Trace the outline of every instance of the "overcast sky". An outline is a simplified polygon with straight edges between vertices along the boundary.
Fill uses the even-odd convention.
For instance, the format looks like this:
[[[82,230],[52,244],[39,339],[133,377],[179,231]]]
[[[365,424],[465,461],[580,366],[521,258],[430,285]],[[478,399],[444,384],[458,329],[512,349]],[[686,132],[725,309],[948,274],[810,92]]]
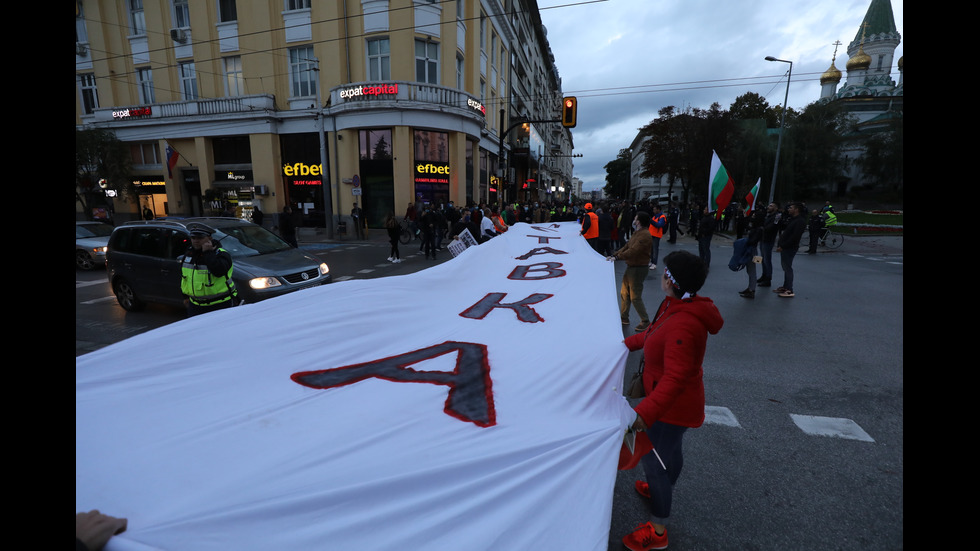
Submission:
[[[840,41],[835,66],[846,76],[847,46],[854,38],[872,0],[605,0],[537,0],[562,82],[564,95],[578,97],[578,117],[573,136],[575,158],[573,176],[583,179],[585,191],[605,186],[605,165],[634,139],[638,129],[653,120],[662,106],[706,108],[717,101],[726,111],[735,98],[749,91],[765,97],[771,105],[782,105],[786,91],[786,72],[790,64],[764,60],[767,55],[793,62],[788,104],[797,111],[820,97],[819,76],[830,67],[835,41]],[[896,26],[903,39],[895,54],[895,64],[904,51],[903,0],[891,0]],[[892,79],[898,81],[897,65],[893,67]]]

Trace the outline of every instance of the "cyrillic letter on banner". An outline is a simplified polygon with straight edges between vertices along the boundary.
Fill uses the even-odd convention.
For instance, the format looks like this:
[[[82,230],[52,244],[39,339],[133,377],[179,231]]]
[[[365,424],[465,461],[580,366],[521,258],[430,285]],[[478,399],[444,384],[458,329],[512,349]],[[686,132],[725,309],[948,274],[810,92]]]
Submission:
[[[491,388],[492,384],[486,346],[482,344],[450,341],[440,344],[396,356],[359,364],[323,370],[294,373],[290,378],[297,383],[311,388],[324,389],[344,386],[371,378],[375,378],[398,382],[414,382],[446,385],[450,388],[444,409],[447,414],[467,422],[471,422],[481,427],[495,426],[495,412]],[[408,366],[452,352],[457,354],[456,368],[452,372],[438,371],[424,371],[413,369]]]

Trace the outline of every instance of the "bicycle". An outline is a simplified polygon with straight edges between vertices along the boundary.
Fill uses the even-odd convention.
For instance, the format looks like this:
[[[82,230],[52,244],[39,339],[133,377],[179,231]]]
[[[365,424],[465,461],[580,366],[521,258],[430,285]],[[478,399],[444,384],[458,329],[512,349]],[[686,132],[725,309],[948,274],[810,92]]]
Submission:
[[[413,236],[412,232],[410,228],[408,220],[404,219],[401,222],[401,229],[400,233],[399,238],[400,243],[405,245],[409,244],[412,240]]]
[[[831,227],[824,227],[820,229],[820,235],[818,239],[818,245],[833,249],[837,249],[842,246],[844,238],[843,234],[831,230]],[[809,228],[804,231],[802,242],[808,242]]]

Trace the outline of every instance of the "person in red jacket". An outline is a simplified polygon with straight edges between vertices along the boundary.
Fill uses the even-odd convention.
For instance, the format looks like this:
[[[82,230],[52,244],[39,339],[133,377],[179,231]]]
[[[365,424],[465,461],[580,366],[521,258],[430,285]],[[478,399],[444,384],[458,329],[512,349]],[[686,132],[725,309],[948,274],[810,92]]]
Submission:
[[[702,366],[708,334],[717,334],[723,324],[723,319],[711,299],[697,295],[707,276],[706,266],[699,257],[685,251],[675,251],[665,257],[661,287],[666,296],[646,331],[625,338],[624,343],[630,351],[643,349],[643,382],[645,396],[634,409],[638,413],[632,429],[646,431],[656,453],[650,452],[641,459],[647,480],[635,482],[637,491],[651,500],[652,518],[623,539],[624,546],[634,551],[667,548],[666,522],[670,514],[673,487],[683,466],[682,439],[687,429],[700,427],[705,419],[704,409],[705,403]]]

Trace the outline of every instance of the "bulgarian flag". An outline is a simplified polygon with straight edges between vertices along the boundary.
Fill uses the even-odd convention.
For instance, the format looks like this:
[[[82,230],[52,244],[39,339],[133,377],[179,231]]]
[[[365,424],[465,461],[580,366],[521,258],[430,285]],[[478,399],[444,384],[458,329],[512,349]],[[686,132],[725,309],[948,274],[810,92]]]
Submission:
[[[731,202],[734,195],[734,185],[733,181],[714,150],[713,150],[710,170],[709,189],[709,205],[713,205],[716,210],[716,219],[720,219],[723,211]]]
[[[746,216],[750,216],[755,209],[755,203],[757,199],[761,183],[761,176],[753,187],[746,196],[745,199],[748,205],[748,210]]]

